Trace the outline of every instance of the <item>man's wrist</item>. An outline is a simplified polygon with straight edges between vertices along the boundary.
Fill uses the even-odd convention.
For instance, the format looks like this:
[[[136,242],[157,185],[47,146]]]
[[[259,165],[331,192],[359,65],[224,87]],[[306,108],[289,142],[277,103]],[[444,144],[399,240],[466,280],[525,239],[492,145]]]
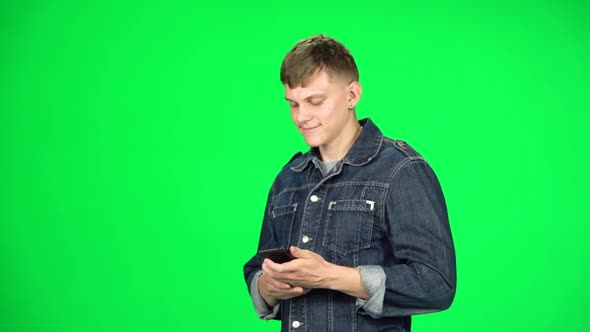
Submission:
[[[266,286],[266,281],[264,272],[260,274],[258,281],[258,291],[261,296],[268,306],[272,308],[273,307],[277,305],[280,301],[276,298],[269,294],[268,294]],[[262,282],[263,284],[261,288],[261,286]]]
[[[327,276],[324,287],[321,288],[325,288],[333,290],[340,291],[341,291],[341,277],[343,272],[345,272],[346,271],[342,271],[343,266],[340,266],[335,264],[329,263],[330,264],[327,270],[328,271]]]
[[[356,268],[349,267],[332,264],[328,270],[329,271],[328,275],[326,288],[333,290],[339,291],[358,298],[364,299],[368,299],[368,294],[362,281],[360,273]]]

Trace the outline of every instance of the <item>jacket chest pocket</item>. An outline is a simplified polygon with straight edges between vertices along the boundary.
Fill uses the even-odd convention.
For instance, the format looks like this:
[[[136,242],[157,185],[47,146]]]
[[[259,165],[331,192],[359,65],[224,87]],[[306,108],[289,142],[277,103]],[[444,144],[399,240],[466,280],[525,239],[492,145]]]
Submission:
[[[293,223],[298,203],[291,204],[282,206],[278,206],[271,210],[272,227],[276,241],[277,239],[276,247],[288,248],[290,244],[290,239],[293,226]]]
[[[370,247],[371,242],[374,218],[374,202],[369,200],[340,200],[329,202],[328,209],[324,231],[323,246],[336,253],[342,255],[347,255]]]

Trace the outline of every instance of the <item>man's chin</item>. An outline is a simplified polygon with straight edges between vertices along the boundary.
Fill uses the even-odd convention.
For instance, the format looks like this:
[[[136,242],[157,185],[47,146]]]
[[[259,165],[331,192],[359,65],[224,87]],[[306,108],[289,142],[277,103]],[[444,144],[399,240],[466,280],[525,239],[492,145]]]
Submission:
[[[320,143],[316,141],[312,140],[305,140],[306,145],[307,145],[311,148],[316,148],[320,146]]]

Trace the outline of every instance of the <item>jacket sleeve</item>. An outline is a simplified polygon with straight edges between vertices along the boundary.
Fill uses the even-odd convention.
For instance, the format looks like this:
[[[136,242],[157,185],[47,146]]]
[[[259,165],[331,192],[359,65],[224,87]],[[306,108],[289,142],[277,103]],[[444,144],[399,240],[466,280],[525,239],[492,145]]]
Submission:
[[[261,300],[259,293],[254,293],[255,290],[253,281],[257,283],[257,279],[261,270],[262,258],[255,252],[251,259],[243,266],[243,271],[246,284],[251,297],[252,297],[254,306],[260,318],[265,319],[273,319],[280,320],[280,308],[271,308],[270,313],[265,313],[261,315],[260,298]],[[272,242],[274,237],[270,222],[270,206],[274,185],[273,183],[267,199],[266,206],[259,239],[258,250],[272,246]]]
[[[394,261],[391,265],[383,266],[385,276],[385,293],[383,297],[383,305],[379,308],[381,312],[364,309],[365,312],[375,318],[387,316],[404,316],[439,311],[448,308],[451,304],[455,295],[456,279],[455,253],[444,196],[436,175],[425,160],[408,160],[397,169],[392,176],[386,199],[385,217]]]

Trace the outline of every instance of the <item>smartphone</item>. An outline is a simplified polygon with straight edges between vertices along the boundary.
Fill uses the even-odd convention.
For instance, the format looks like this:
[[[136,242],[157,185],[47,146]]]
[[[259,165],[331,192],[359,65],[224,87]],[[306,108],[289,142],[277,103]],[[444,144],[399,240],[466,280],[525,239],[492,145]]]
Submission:
[[[272,248],[274,249],[269,249],[261,250],[257,253],[260,255],[264,258],[268,258],[274,262],[280,264],[288,262],[294,259],[294,257],[290,254],[289,249],[281,248]]]

